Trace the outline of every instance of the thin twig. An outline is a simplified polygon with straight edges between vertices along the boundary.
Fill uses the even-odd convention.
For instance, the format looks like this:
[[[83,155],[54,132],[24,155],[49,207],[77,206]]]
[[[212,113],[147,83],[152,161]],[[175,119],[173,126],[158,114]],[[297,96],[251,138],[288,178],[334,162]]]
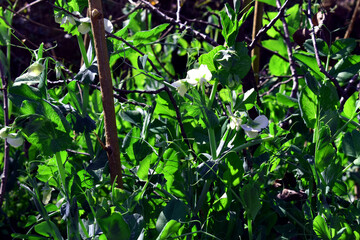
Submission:
[[[344,36],[344,38],[349,38],[354,26],[354,24],[356,20],[357,14],[360,7],[360,0],[357,0],[357,2],[351,19],[350,23],[346,32]]]
[[[121,94],[140,93],[138,94],[157,94],[163,91],[165,91],[165,88],[163,87],[156,90],[129,90],[119,89],[114,87],[113,90]]]
[[[164,71],[172,78],[175,78],[175,76],[168,71],[165,66],[160,60],[157,54],[156,53],[153,45],[151,45],[151,48],[153,53],[156,60]]]
[[[273,54],[271,55],[275,55],[277,56],[283,60],[287,62],[289,62],[289,60],[283,56],[281,55],[276,51],[271,50],[265,47],[258,42],[253,43],[257,46],[258,46],[263,49],[271,53]],[[251,41],[252,40],[248,37],[245,37],[245,40],[250,43]]]
[[[177,120],[179,124],[182,136],[185,142],[191,151],[191,153],[195,161],[197,158],[197,157],[192,147],[192,146],[189,141],[186,133],[185,130],[183,123],[181,119],[181,115],[175,99],[174,98],[172,93],[167,86],[165,86],[165,90],[167,93],[173,106],[174,106],[177,118]]]
[[[9,144],[5,138],[4,149],[4,164],[3,171],[1,176],[0,197],[0,207],[1,209],[2,204],[4,200],[6,190],[6,186],[10,164],[9,159]],[[9,125],[8,108],[8,98],[7,94],[8,94],[7,90],[8,82],[4,72],[4,68],[1,62],[0,63],[0,76],[2,81],[3,95],[3,103],[4,119],[4,123],[5,127]]]
[[[181,4],[181,0],[177,0],[177,7],[176,18],[176,22],[180,23],[180,18]]]
[[[248,49],[251,50],[255,47],[255,43],[259,40],[261,36],[269,30],[283,14],[287,5],[289,2],[289,0],[286,0],[284,4],[279,10],[279,12],[275,18],[270,21],[267,25],[260,29],[258,33],[256,35],[252,42],[249,44]]]
[[[90,154],[85,152],[80,152],[70,149],[66,149],[66,153],[67,152],[75,154],[80,155],[90,156]]]
[[[218,29],[222,29],[222,26],[216,25],[218,24],[210,23],[210,22],[199,19],[191,19],[184,17],[186,16],[180,15],[180,19],[186,22],[190,23],[195,23],[207,25],[211,26]],[[173,16],[177,16],[173,12],[164,10],[161,10],[168,15]],[[220,20],[219,21],[219,22],[221,21],[219,16],[217,14],[213,13],[210,13],[206,16],[213,15]]]
[[[263,97],[264,95],[268,95],[275,89],[279,86],[283,84],[287,84],[287,83],[292,81],[294,79],[290,78],[288,80],[281,82],[278,83],[274,85],[266,92],[260,95],[262,96],[259,97]]]
[[[298,76],[296,72],[296,67],[295,62],[293,58],[292,49],[289,32],[288,30],[288,26],[284,16],[283,14],[281,17],[280,15],[280,20],[281,20],[283,24],[284,34],[284,39],[287,49],[288,57],[290,65],[290,68],[293,79],[293,85],[290,97],[295,98],[296,98],[298,89]],[[278,9],[281,9],[281,5],[280,0],[276,0],[276,2]]]
[[[141,6],[139,3],[137,6],[128,13],[125,15],[119,17],[111,21],[113,23],[120,21],[123,21],[121,20],[125,19],[130,15],[137,10],[141,8]]]
[[[114,35],[114,34],[107,32],[106,33],[107,35],[112,38],[119,40],[123,42],[128,46],[143,56],[145,55],[144,53],[134,46],[121,37],[117,36]],[[151,61],[148,57],[147,60],[153,68],[156,73],[160,76],[161,76],[161,73],[160,72],[156,67],[152,61]]]
[[[67,10],[61,7],[57,6],[48,0],[46,0],[46,4],[47,3],[52,6],[52,7],[65,12],[69,15],[74,17],[76,18],[80,18],[80,16],[70,12]]]
[[[344,91],[345,92],[345,96],[342,96],[340,100],[340,106],[339,110],[342,111],[345,103],[350,96],[356,91],[356,86],[358,82],[359,73],[358,73],[354,75],[350,80]]]
[[[280,19],[282,22],[283,27],[284,31],[284,35],[283,37],[286,45],[288,56],[289,61],[290,69],[292,76],[293,84],[290,96],[292,98],[297,98],[298,86],[298,76],[296,72],[296,66],[295,62],[293,58],[291,41],[290,40],[290,35],[288,30],[288,26],[286,21],[284,15],[280,15]],[[289,108],[285,117],[286,121],[285,119],[280,125],[284,128],[288,128],[290,119],[289,116],[294,112],[294,108],[292,107],[290,108]],[[276,4],[279,10],[281,8],[281,4],[280,0],[276,0]]]
[[[154,6],[149,2],[144,0],[138,0],[141,2],[148,8],[161,17],[167,22],[169,22],[175,25],[177,25],[179,26],[181,31],[187,30],[188,31],[196,36],[201,38],[207,42],[214,46],[218,46],[219,44],[211,38],[205,34],[193,29],[189,26],[180,22],[178,22],[174,19],[168,16],[162,12]]]
[[[14,17],[25,9],[28,8],[29,8],[34,5],[43,1],[44,0],[37,0],[35,1],[30,3],[26,3],[26,5],[18,10],[14,15],[13,17]]]
[[[311,11],[311,0],[308,0],[308,4],[307,15],[308,21],[310,25],[311,29],[310,33],[312,41],[314,48],[315,56],[318,66],[320,70],[325,76],[331,80],[331,81],[335,86],[337,90],[341,97],[345,97],[344,92],[344,91],[340,86],[337,80],[327,72],[321,62],[320,55],[319,57],[319,52],[317,47],[315,35],[315,31],[314,26],[312,22]]]

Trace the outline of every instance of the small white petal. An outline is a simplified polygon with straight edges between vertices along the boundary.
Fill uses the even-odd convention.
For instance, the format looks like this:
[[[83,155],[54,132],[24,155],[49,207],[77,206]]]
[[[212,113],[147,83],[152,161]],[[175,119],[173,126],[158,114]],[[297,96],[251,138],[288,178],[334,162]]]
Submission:
[[[90,24],[89,24],[85,22],[81,23],[78,27],[78,31],[82,34],[83,34],[83,35],[88,33],[90,30]]]
[[[28,74],[33,77],[36,77],[40,75],[44,69],[44,66],[41,64],[37,62],[33,63],[28,69]]]
[[[1,129],[0,132],[0,138],[6,138],[8,135],[9,128],[7,127],[5,127]]]
[[[79,22],[86,23],[91,23],[91,21],[89,17],[83,17],[85,18],[81,18],[80,17]]]
[[[245,131],[245,134],[250,138],[254,138],[258,136],[259,132],[255,130],[250,130],[252,131]]]
[[[59,24],[62,24],[62,19],[63,21],[62,15],[63,14],[59,13],[55,15],[55,22]]]
[[[268,118],[264,115],[261,115],[257,117],[254,120],[254,121],[257,125],[253,128],[260,131],[262,129],[267,127],[269,122]]]
[[[12,133],[7,136],[6,141],[12,146],[16,148],[22,145],[24,141],[22,137],[17,137],[17,135],[18,134]]]
[[[182,97],[184,96],[188,89],[184,80],[179,80],[175,82],[170,85],[174,86]]]
[[[207,65],[202,64],[199,69],[200,73],[201,71],[202,77],[203,78],[207,81],[210,81],[212,77],[212,75],[210,71],[207,66]]]
[[[251,125],[246,124],[242,124],[241,126],[244,130],[245,131],[250,131],[254,130],[253,127],[249,126]]]
[[[241,118],[237,118],[232,116],[230,116],[230,128],[232,129],[236,129],[236,131],[239,131],[241,123],[242,122]]]
[[[113,31],[113,24],[109,20],[104,18],[104,27],[106,32],[112,33]]]

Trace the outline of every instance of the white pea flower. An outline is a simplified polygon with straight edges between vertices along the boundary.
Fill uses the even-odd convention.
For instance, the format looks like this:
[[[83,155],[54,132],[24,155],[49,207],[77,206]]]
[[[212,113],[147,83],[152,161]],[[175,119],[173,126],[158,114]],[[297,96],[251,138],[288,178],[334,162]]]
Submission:
[[[177,89],[178,92],[183,98],[188,89],[187,85],[185,80],[179,80],[171,84],[173,86]]]
[[[44,68],[44,66],[38,62],[36,62],[32,64],[28,69],[28,74],[33,77],[37,77],[38,76],[43,72]]]
[[[17,136],[17,134],[15,133],[11,133],[7,136],[6,140],[10,145],[16,148],[20,147],[23,143],[24,141],[22,137],[21,136]]]
[[[61,25],[69,23],[73,25],[77,24],[75,22],[75,21],[74,17],[69,15],[64,17],[63,17],[61,21]]]
[[[210,71],[207,66],[207,65],[202,64],[198,69],[193,69],[188,71],[186,79],[187,82],[192,85],[195,86],[198,84],[200,84],[200,85],[207,82],[211,80],[212,76],[211,72]]]
[[[82,34],[84,35],[88,33],[90,31],[91,27],[89,23],[82,22],[78,27],[78,31]]]
[[[188,86],[187,85],[195,86],[203,84],[211,80],[212,76],[212,75],[207,66],[205,65],[201,65],[200,68],[196,69],[189,70],[185,79],[179,80],[173,83],[172,82],[172,86],[176,87],[178,92],[183,97],[187,91],[188,90]]]
[[[242,123],[242,119],[240,118],[238,118],[234,116],[230,116],[230,123],[229,125],[231,129],[236,129],[236,131],[239,131],[241,123]]]
[[[246,134],[249,138],[253,138],[257,137],[260,131],[268,126],[269,121],[267,117],[263,115],[261,115],[252,120],[251,120],[246,124],[242,124],[241,126],[244,130]]]
[[[8,133],[10,129],[9,127],[5,127],[0,130],[0,138],[4,139],[12,146],[16,148],[22,145],[24,141],[22,137],[15,133]]]
[[[87,34],[91,29],[91,22],[90,18],[86,17],[85,18],[81,18],[80,17],[79,22],[81,22],[78,27],[78,31],[82,34]],[[113,26],[111,22],[107,19],[104,18],[104,27],[106,32],[112,33],[113,31]]]
[[[9,133],[8,133],[10,129],[9,127],[5,127],[1,129],[0,130],[0,138],[6,139],[5,138],[7,137]]]
[[[112,33],[113,31],[113,25],[110,20],[104,18],[104,27],[106,32]]]

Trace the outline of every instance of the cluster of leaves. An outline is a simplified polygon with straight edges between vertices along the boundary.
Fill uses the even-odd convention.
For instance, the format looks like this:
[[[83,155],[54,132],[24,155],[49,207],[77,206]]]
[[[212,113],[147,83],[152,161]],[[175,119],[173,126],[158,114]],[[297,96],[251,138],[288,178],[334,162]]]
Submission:
[[[60,22],[65,31],[77,37],[85,64],[75,76],[71,76],[64,66],[49,55],[43,45],[33,52],[33,62],[25,73],[9,83],[10,115],[14,121],[6,131],[15,133],[26,140],[22,148],[11,148],[10,153],[13,170],[9,182],[18,182],[20,186],[10,185],[3,208],[8,217],[15,217],[14,208],[26,208],[25,216],[17,224],[24,232],[11,234],[12,238],[27,239],[228,239],[242,238],[257,239],[360,239],[360,203],[355,198],[355,190],[359,181],[360,148],[356,139],[360,140],[358,113],[359,106],[358,95],[343,96],[318,66],[314,42],[309,38],[302,47],[292,48],[293,55],[289,56],[284,35],[284,25],[279,18],[267,32],[268,39],[261,42],[262,46],[278,53],[270,58],[266,71],[273,77],[259,89],[245,89],[244,84],[247,75],[252,74],[248,43],[237,41],[239,29],[245,24],[253,9],[243,12],[239,1],[233,0],[233,6],[226,4],[222,11],[211,10],[221,18],[211,18],[221,29],[208,25],[207,32],[212,36],[222,36],[224,44],[216,47],[187,35],[186,31],[170,30],[171,24],[150,25],[154,12],[139,8],[129,3],[124,10],[128,15],[127,21],[108,38],[111,67],[124,68],[123,80],[113,72],[113,83],[117,92],[115,108],[123,171],[124,189],[119,189],[111,185],[104,142],[104,127],[101,96],[97,86],[97,64],[92,41],[87,50],[82,43],[82,33],[78,31],[81,21],[66,21],[75,12],[83,12],[88,2],[75,0],[67,1],[57,0],[54,16],[65,20]],[[315,43],[330,75],[345,89],[359,72],[360,58],[353,53],[356,43],[354,39],[342,39],[328,42],[318,38]],[[292,46],[297,46],[291,37],[300,26],[311,27],[306,24],[304,10],[310,7],[305,3],[285,8],[285,19],[288,24]],[[285,83],[269,91],[276,81],[290,74],[290,58],[295,59],[299,93],[292,98],[293,87]],[[187,56],[188,75],[177,77],[172,59],[174,55]],[[9,25],[0,26],[0,45],[9,45]],[[49,88],[48,71],[57,71],[57,87]],[[11,12],[0,7],[0,16],[11,23]],[[279,15],[277,11],[267,13],[268,19],[264,18],[264,26]],[[27,200],[26,206],[14,206],[13,195],[18,193],[19,202]],[[0,51],[5,73],[10,66],[6,66],[6,55]],[[280,127],[285,120],[291,128],[285,129]],[[3,234],[10,234],[3,222]],[[276,6],[275,1],[264,1],[271,6]],[[251,119],[251,110],[258,116]],[[347,100],[341,105],[341,96]]]

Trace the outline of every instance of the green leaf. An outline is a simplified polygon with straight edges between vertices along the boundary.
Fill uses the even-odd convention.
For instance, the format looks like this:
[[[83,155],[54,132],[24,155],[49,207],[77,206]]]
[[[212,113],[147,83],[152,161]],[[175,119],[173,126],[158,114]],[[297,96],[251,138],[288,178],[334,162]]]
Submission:
[[[317,116],[317,98],[315,94],[311,91],[309,87],[305,87],[304,90],[301,91],[299,99],[299,105],[301,113],[301,115],[304,121],[308,128],[315,128],[315,124]]]
[[[337,105],[339,104],[339,100],[337,92],[335,87],[330,81],[326,81],[325,84],[322,85],[320,89],[319,101],[320,107],[321,105],[321,110],[325,111],[328,110],[333,110],[337,109]]]
[[[273,55],[270,59],[269,66],[269,70],[272,76],[273,75],[278,76],[287,75],[289,71],[289,62],[286,61],[276,55]]]
[[[232,8],[230,7],[228,3],[225,4],[225,9],[220,12],[221,24],[223,28],[222,30],[222,34],[228,46],[232,46],[235,44],[235,40],[238,33],[238,29],[239,27],[238,22],[236,18],[236,14]]]
[[[186,204],[179,200],[173,200],[175,199],[171,200],[170,200],[159,216],[156,223],[156,228],[158,232],[163,231],[163,230],[166,226],[166,225],[169,221],[174,220],[178,222],[182,222],[185,221],[188,211]]]
[[[36,88],[26,85],[21,85],[17,86],[14,86],[10,88],[9,89],[9,97],[14,104],[19,107],[21,106],[22,102],[26,100],[37,101],[42,99],[42,96],[40,90]]]
[[[199,57],[199,64],[202,65],[202,64],[207,65],[208,69],[212,72],[214,72],[218,69],[217,68],[214,63],[214,58],[217,53],[222,50],[227,49],[223,46],[217,46],[216,48],[212,49],[209,53],[203,54]]]
[[[323,217],[318,215],[313,221],[313,229],[316,234],[319,238],[324,240],[328,239],[330,240],[331,238],[330,230],[329,229],[326,223],[324,218]]]
[[[339,39],[332,43],[330,50],[331,52],[331,58],[336,59],[341,59],[346,57],[347,56],[355,49],[356,45],[356,40],[351,38],[346,38],[348,39]]]
[[[248,51],[243,42],[236,43],[234,47],[224,50],[218,51],[214,58],[217,64],[220,64],[221,68],[215,76],[220,80],[221,84],[230,88],[233,89],[237,88],[240,85],[241,81],[246,75],[249,71],[251,67],[251,59],[248,53]]]
[[[319,170],[321,172],[332,162],[335,156],[336,151],[335,150],[331,143],[329,143],[324,145],[319,149],[317,150],[315,156],[315,160],[316,166]]]
[[[276,0],[259,0],[259,2],[261,2],[265,3],[274,7],[277,7],[276,2]],[[286,0],[280,0],[281,4],[282,5],[285,1]]]
[[[165,226],[162,230],[157,239],[158,240],[164,240],[169,239],[169,237],[173,234],[177,233],[179,230],[182,224],[174,220],[169,220],[171,221],[167,222]]]
[[[360,156],[360,145],[357,143],[360,143],[360,132],[356,129],[351,132],[352,133],[348,132],[346,133],[343,139],[342,143],[342,147],[344,152],[346,156],[354,157],[355,158],[359,158]]]
[[[137,173],[138,177],[142,180],[148,180],[149,170],[150,169],[151,157],[145,157],[140,161],[139,166]],[[136,152],[134,149],[135,156],[137,156]]]
[[[240,184],[244,174],[243,160],[235,153],[231,151],[226,157],[225,161],[227,168],[224,174],[224,180],[226,184],[231,186],[234,187],[239,185]]]
[[[287,57],[287,49],[285,44],[283,38],[278,38],[280,39],[273,39],[261,41],[261,45],[266,48],[270,50],[274,51],[285,57]]]
[[[131,235],[129,226],[128,225],[124,220],[121,214],[121,213],[115,211],[109,216],[107,216],[107,213],[101,208],[97,210],[96,217],[101,229],[109,240],[116,239],[121,240],[125,240],[130,239],[130,235]]]
[[[347,100],[344,105],[343,112],[344,116],[348,118],[349,119],[351,119],[354,115],[355,114],[357,109],[356,108],[356,101],[358,97],[358,93],[356,92],[350,96]]]
[[[289,96],[285,94],[279,93],[277,93],[276,96],[276,98],[279,104],[280,104],[287,107],[294,107],[298,105],[298,103],[297,99],[293,98],[292,98]]]
[[[242,4],[242,1],[240,0],[233,0],[234,9],[236,13],[239,12],[240,8]]]
[[[144,31],[136,32],[131,39],[133,40],[133,44],[136,46],[140,44],[145,44],[157,41],[158,39],[159,41],[159,35],[167,28],[169,24],[162,24],[150,30],[146,31]]]
[[[55,128],[57,129],[64,132],[69,132],[70,130],[70,125],[69,123],[64,116],[59,107],[51,103],[44,100],[42,103],[42,104],[44,111],[44,116],[55,124],[56,124],[57,127]]]
[[[133,149],[135,156],[136,161],[138,162],[142,161],[145,157],[152,153],[152,149],[145,140],[140,139],[133,144]]]
[[[83,66],[75,77],[75,79],[82,83],[89,84],[94,84],[96,77],[98,74],[98,66],[97,62],[94,62],[91,66],[87,68],[84,67]]]
[[[44,237],[36,235],[30,234],[26,234],[12,233],[11,236],[12,237],[15,239],[21,239],[38,240],[45,240],[49,239],[48,237]]]
[[[250,182],[243,187],[240,195],[241,201],[247,213],[247,218],[254,220],[258,212],[261,208],[262,207],[259,197],[260,199],[260,193],[259,188],[254,182]]]
[[[311,70],[312,75],[317,79],[324,79],[324,74],[320,72],[320,70],[318,66],[314,55],[312,54],[305,53],[299,52],[301,53],[294,53],[293,55],[296,60],[298,60],[301,65]]]
[[[320,39],[316,39],[316,45],[318,49],[319,56],[323,57],[327,57],[329,53],[329,48],[327,44],[324,40]],[[303,46],[309,53],[314,54],[315,54],[314,46],[312,41],[313,40],[309,39],[307,40],[306,40]]]
[[[46,223],[46,221],[40,223],[36,225],[35,226],[34,228],[36,232],[46,237],[50,237],[50,236],[55,239],[62,239],[61,235],[60,234],[59,230],[55,224],[51,221],[49,219]],[[55,236],[53,236],[53,233],[55,233]]]
[[[146,68],[146,64],[148,57],[149,56],[145,54],[144,56],[139,56],[138,59],[138,67],[143,70],[147,69]]]
[[[355,56],[351,56],[340,59],[330,71],[329,74],[335,78],[339,81],[346,81],[350,79],[357,73],[359,73],[360,65],[360,56],[356,55]]]
[[[318,95],[320,91],[319,90],[321,86],[320,82],[311,75],[311,73],[305,70],[304,72],[306,72],[305,75],[305,81],[307,85],[310,89],[315,95]]]
[[[8,31],[9,27],[8,24],[12,22],[12,17],[13,13],[9,10],[4,10],[4,8],[2,7],[0,7],[0,46],[4,46],[10,43],[10,37]]]

